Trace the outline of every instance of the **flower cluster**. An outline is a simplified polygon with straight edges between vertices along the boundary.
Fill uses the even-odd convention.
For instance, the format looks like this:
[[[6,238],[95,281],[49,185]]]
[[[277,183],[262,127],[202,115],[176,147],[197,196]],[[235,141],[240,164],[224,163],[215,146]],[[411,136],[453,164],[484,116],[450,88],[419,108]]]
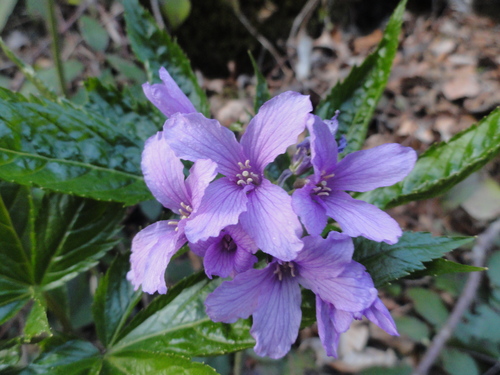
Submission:
[[[142,160],[142,168],[147,186],[162,205],[178,214],[178,219],[157,222],[139,232],[132,242],[131,269],[127,277],[137,289],[140,285],[148,293],[167,293],[164,272],[173,254],[187,242],[193,252],[203,257],[206,276],[231,277],[206,298],[206,310],[211,320],[231,323],[240,318],[254,317],[251,332],[256,341],[255,351],[258,355],[280,358],[286,354],[297,337],[301,320],[301,286],[315,293],[319,335],[328,355],[335,356],[340,333],[345,332],[353,319],[360,319],[364,316],[391,334],[397,335],[396,327],[388,311],[379,299],[371,278],[362,265],[352,260],[354,249],[351,237],[363,236],[372,240],[396,243],[401,234],[398,224],[388,215],[374,206],[354,198],[344,191],[362,192],[393,184],[403,179],[413,167],[417,156],[412,149],[395,144],[389,144],[349,154],[338,162],[339,148],[335,139],[337,124],[336,117],[326,122],[311,114],[312,106],[308,97],[295,92],[285,92],[266,102],[251,121],[240,140],[227,128],[197,112],[166,70],[159,71],[164,84],[143,85],[146,96],[168,117],[163,129],[146,142]],[[310,136],[299,144],[288,175],[308,175],[292,195],[266,178],[265,167],[290,147],[307,128]],[[321,236],[329,217],[336,221],[343,233],[331,231],[325,239]],[[265,267],[254,268],[258,249],[269,255]],[[194,162],[186,179],[182,160]]]

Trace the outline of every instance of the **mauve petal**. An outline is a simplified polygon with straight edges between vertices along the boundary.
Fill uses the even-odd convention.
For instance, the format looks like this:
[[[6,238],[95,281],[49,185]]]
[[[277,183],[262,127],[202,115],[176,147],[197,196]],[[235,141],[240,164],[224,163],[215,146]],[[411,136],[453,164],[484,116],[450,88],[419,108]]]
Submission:
[[[239,186],[229,180],[225,177],[212,182],[206,189],[200,205],[195,214],[191,216],[186,225],[186,236],[190,242],[205,241],[210,237],[214,237],[218,236],[221,230],[227,226],[237,223],[241,213],[247,210],[247,197],[245,191]]]
[[[301,95],[297,92],[287,91],[275,97],[263,104],[255,116],[250,122],[241,140],[245,155],[249,158],[251,166],[262,173],[266,165],[271,162],[279,155],[285,152],[288,146],[296,143],[298,136],[304,131],[309,112],[313,109],[308,96]]]
[[[233,239],[239,248],[243,249],[247,252],[254,254],[258,251],[258,247],[250,236],[245,232],[240,224],[229,226],[223,230],[228,233]]]
[[[300,218],[308,233],[312,235],[320,235],[327,224],[327,217],[325,208],[322,205],[312,198],[311,192],[314,186],[313,185],[308,184],[302,188],[295,190],[292,196],[292,207],[294,211]]]
[[[315,173],[316,178],[315,182],[319,182],[321,180],[321,176],[330,175],[337,165],[338,151],[335,136],[330,131],[328,127],[318,116],[314,116],[314,121],[311,127],[310,125],[311,139],[311,158]]]
[[[330,318],[334,325],[336,331],[340,333],[346,332],[350,327],[351,324],[354,319],[352,313],[337,309],[332,305],[330,304]]]
[[[267,269],[252,269],[240,274],[236,275],[233,280],[224,282],[213,292],[207,296],[205,303],[207,313],[212,321],[217,322],[234,323],[240,318],[247,318],[254,313],[259,304],[259,297],[263,289],[267,288],[271,278],[269,270]]]
[[[331,318],[330,310],[332,305],[327,303],[323,301],[316,295],[316,315],[318,331],[319,336],[324,348],[328,356],[338,357],[337,349],[338,347],[340,335],[335,329],[333,320]]]
[[[327,211],[327,215],[338,222],[343,232],[352,237],[362,236],[378,242],[382,241],[391,244],[397,243],[399,238],[403,233],[398,223],[385,212],[370,204],[353,198],[349,194],[340,191],[336,191],[327,196],[321,197],[324,203]]]
[[[175,232],[175,227],[168,225],[168,221],[159,221],[142,230],[134,237],[131,249],[132,253],[130,257],[131,269],[126,278],[133,284],[136,291],[141,284],[144,292],[152,294],[158,292],[161,294],[165,294],[167,290],[164,274],[170,259],[185,242],[186,240],[181,230]]]
[[[182,163],[169,146],[163,137],[162,132],[158,132],[147,140],[142,155],[141,165],[145,181],[155,198],[164,206],[177,213],[181,203],[190,204],[190,200],[185,187],[183,170],[184,168]]]
[[[176,113],[192,113],[197,112],[194,106],[172,78],[165,68],[161,67],[159,73],[160,77],[164,84],[156,84],[150,85],[148,82],[142,85],[145,95],[162,113],[169,117]]]
[[[240,222],[242,227],[252,238],[260,249],[264,252],[284,261],[289,261],[294,259],[299,251],[303,248],[303,244],[299,237],[302,232],[302,227],[291,206],[291,197],[281,188],[264,179],[261,185],[257,187],[247,195],[249,200],[247,207],[247,211],[240,215]]]
[[[367,309],[363,313],[368,319],[384,330],[388,333],[395,336],[399,336],[399,333],[397,331],[396,325],[390,313],[380,299],[381,298],[376,298],[375,302]]]
[[[185,179],[185,184],[188,194],[191,198],[191,204],[194,211],[196,211],[200,204],[205,191],[209,184],[215,177],[217,174],[216,170],[217,164],[210,160],[200,159],[191,167],[189,176]]]
[[[205,272],[210,279],[213,276],[219,276],[224,278],[230,276],[246,271],[252,268],[253,264],[257,262],[257,258],[250,253],[240,248],[230,252],[225,249],[223,245],[223,238],[218,239],[220,240],[208,247],[205,255],[204,262]]]
[[[363,271],[359,278],[360,270],[364,270],[364,267],[354,261],[346,266],[341,274],[335,277],[310,279],[309,278],[305,284],[303,275],[299,275],[301,284],[310,289],[324,301],[333,304],[334,308],[350,312],[356,312],[361,311],[369,307],[377,296],[377,292],[373,285],[371,278],[367,272]]]
[[[189,247],[192,252],[201,257],[204,257],[208,248],[209,247],[213,244],[220,240],[221,235],[217,237],[211,237],[209,238],[205,241],[199,241],[195,243],[193,243],[189,242]]]
[[[404,179],[410,172],[413,168],[417,158],[416,152],[412,148],[393,143],[391,144],[385,144],[371,149],[358,151],[347,155],[337,165],[333,172],[335,175],[327,185],[334,190],[344,190],[360,192],[370,191],[379,187],[390,186]]]
[[[285,277],[280,282],[272,272],[274,267],[268,267],[268,271],[273,281],[266,283],[265,288],[262,288],[258,307],[253,314],[253,323],[250,332],[257,342],[253,350],[259,355],[277,359],[286,355],[297,338],[300,326],[301,318],[301,294],[300,287],[295,278],[289,277]]]
[[[167,141],[178,157],[186,160],[195,161],[199,159],[209,159],[217,163],[219,172],[234,179],[236,175],[241,172],[238,162],[244,163],[246,159],[243,153],[241,145],[237,141],[233,132],[223,126],[216,120],[207,119],[201,113],[194,113],[190,114],[176,114],[164,123],[164,136]]]
[[[354,249],[352,239],[347,235],[333,231],[332,230],[324,240],[320,235],[303,237],[304,249],[298,255],[294,262],[299,268],[299,274],[301,278],[312,280],[319,278],[329,278],[336,277],[344,271],[345,266],[351,262]]]

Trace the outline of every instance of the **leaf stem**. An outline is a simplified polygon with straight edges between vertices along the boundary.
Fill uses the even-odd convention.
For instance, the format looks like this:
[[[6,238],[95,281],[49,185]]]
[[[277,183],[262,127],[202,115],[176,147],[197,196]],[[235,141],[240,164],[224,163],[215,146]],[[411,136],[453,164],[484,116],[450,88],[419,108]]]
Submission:
[[[243,351],[240,350],[234,354],[234,358],[233,375],[241,375],[241,371],[243,355]]]
[[[54,0],[47,0],[48,12],[48,24],[51,36],[52,42],[52,51],[54,62],[55,62],[58,79],[58,81],[62,95],[66,98],[68,95],[65,83],[64,70],[60,54],[59,41],[59,37],[58,33],[57,22],[55,14],[55,7]]]

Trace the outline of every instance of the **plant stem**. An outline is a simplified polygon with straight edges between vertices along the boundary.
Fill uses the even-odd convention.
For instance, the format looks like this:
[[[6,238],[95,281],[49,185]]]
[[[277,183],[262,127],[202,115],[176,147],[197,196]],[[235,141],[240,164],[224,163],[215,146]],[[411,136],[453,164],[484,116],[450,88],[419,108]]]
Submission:
[[[64,70],[60,55],[59,40],[57,24],[55,13],[55,5],[54,0],[47,0],[48,18],[48,24],[51,36],[52,42],[52,51],[54,62],[55,62],[59,85],[61,93],[64,97],[67,97],[67,92],[64,75]]]
[[[241,375],[242,360],[243,356],[243,351],[239,351],[234,354],[234,358],[233,375]]]

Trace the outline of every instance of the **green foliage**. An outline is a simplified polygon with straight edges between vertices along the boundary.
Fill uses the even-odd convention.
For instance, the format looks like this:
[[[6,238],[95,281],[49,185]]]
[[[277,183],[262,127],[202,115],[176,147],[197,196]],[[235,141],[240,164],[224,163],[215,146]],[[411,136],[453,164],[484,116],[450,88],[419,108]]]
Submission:
[[[256,87],[256,91],[254,101],[254,112],[257,113],[259,109],[266,101],[270,99],[270,95],[266,79],[260,71],[256,62],[251,53],[249,51],[249,57],[251,61],[253,67],[257,82]]]
[[[83,38],[88,45],[92,48],[97,51],[104,52],[109,44],[109,36],[105,28],[97,21],[93,18],[83,15],[78,21],[79,27]]]
[[[417,271],[412,273],[410,278],[420,278],[426,276],[433,276],[433,277],[444,274],[474,272],[487,270],[483,267],[477,267],[453,262],[443,258],[437,258],[430,262],[424,263],[425,269],[421,271]]]
[[[425,269],[424,263],[436,258],[440,258],[446,253],[472,241],[474,237],[433,237],[430,233],[412,232],[404,232],[398,243],[391,245],[372,241],[359,237],[354,239],[355,251],[353,259],[363,264],[371,275],[376,286],[381,286],[391,281],[402,277],[408,275],[414,271]]]
[[[34,303],[26,324],[25,331],[27,338],[47,332],[49,329],[45,312],[45,301],[42,293],[58,287],[78,274],[94,266],[99,258],[115,244],[113,237],[116,233],[116,229],[123,216],[123,211],[119,205],[94,201],[66,195],[48,194],[21,186],[0,182],[0,232],[2,259],[0,266],[0,321],[3,322],[11,318],[33,297]]]
[[[128,37],[132,48],[138,60],[144,63],[148,76],[148,80],[152,81],[157,79],[160,67],[165,67],[184,93],[186,94],[198,111],[208,116],[210,112],[206,95],[199,86],[195,75],[191,68],[189,60],[175,41],[163,30],[159,29],[151,15],[143,8],[139,4],[137,0],[121,0],[125,9],[125,17]]]
[[[380,207],[392,207],[420,199],[426,199],[442,194],[493,159],[500,150],[500,109],[496,109],[481,121],[456,135],[447,142],[443,142],[432,146],[420,156],[412,172],[401,182],[389,187],[383,187],[357,196],[357,197]]]
[[[15,94],[4,89],[0,89],[0,170],[0,178],[24,185],[38,186],[60,192],[98,199],[133,204],[151,198],[140,172],[140,159],[143,143],[131,129],[127,129],[82,109],[78,109],[66,102],[59,104],[43,99],[30,98],[29,100],[19,94]]]
[[[316,114],[324,119],[329,119],[334,116],[336,110],[340,110],[338,135],[345,135],[348,142],[345,152],[347,153],[361,149],[366,136],[368,126],[378,102],[386,86],[398,45],[398,39],[401,29],[406,0],[402,0],[392,15],[386,27],[383,37],[376,50],[365,59],[361,66],[353,68],[347,78],[342,82],[333,87],[329,94],[317,107]]]
[[[443,326],[447,319],[449,314],[440,296],[431,290],[422,288],[412,288],[407,291],[409,298],[413,300],[415,310],[426,320],[437,329]]]

